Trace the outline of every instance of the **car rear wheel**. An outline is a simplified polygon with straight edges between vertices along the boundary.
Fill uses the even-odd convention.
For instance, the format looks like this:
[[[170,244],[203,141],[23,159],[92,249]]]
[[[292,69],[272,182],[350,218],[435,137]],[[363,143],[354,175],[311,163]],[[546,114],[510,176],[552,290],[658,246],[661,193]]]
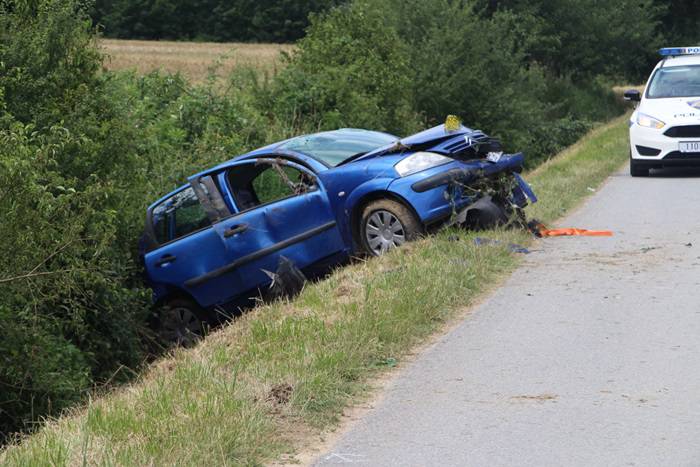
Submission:
[[[421,231],[420,223],[411,210],[402,204],[392,200],[385,199],[372,202],[365,207],[362,213],[360,229],[360,242],[365,252],[370,255],[378,256],[417,238]]]
[[[645,177],[649,176],[649,168],[641,164],[634,159],[630,157],[630,175],[633,177]]]
[[[200,307],[191,301],[183,299],[174,299],[161,308],[158,314],[159,325],[158,328],[158,335],[160,339],[164,344],[174,346],[191,347],[203,337],[205,329],[205,322],[203,318],[204,313]]]

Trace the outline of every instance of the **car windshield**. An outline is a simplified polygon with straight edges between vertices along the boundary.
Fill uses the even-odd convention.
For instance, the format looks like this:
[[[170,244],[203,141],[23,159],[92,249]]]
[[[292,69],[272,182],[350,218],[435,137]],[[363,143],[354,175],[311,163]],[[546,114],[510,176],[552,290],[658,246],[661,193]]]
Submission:
[[[693,66],[679,66],[659,68],[654,75],[649,86],[647,97],[654,98],[691,97],[700,96],[700,64]]]
[[[384,133],[366,130],[352,129],[340,129],[333,131],[323,132],[294,138],[280,146],[280,149],[295,151],[306,154],[324,163],[329,166],[334,167],[353,156],[369,152],[397,141],[397,137]]]

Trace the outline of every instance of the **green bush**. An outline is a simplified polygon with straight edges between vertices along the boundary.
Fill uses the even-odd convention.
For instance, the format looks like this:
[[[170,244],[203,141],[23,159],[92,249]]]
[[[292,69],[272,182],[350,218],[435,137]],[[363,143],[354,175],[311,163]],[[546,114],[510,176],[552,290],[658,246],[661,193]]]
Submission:
[[[409,60],[409,48],[391,25],[387,12],[376,2],[361,0],[332,10],[326,15],[313,17],[307,36],[297,44],[297,49],[289,59],[286,68],[275,78],[271,88],[271,94],[262,105],[272,108],[276,119],[292,121],[302,128],[335,129],[341,127],[362,127],[402,134],[415,130],[418,126],[417,114],[412,107],[412,72]]]
[[[43,415],[57,412],[73,403],[79,401],[90,382],[89,367],[82,352],[71,342],[61,337],[61,332],[44,320],[35,318],[30,315],[0,305],[0,407],[0,435],[10,433],[21,428],[28,429]]]
[[[150,292],[144,286],[137,247],[147,205],[200,169],[217,163],[278,136],[253,105],[254,96],[234,87],[226,95],[216,91],[214,81],[194,88],[179,76],[116,74],[101,71],[101,59],[89,20],[77,1],[42,0],[0,3],[0,167],[0,254],[4,258],[0,265],[0,351],[7,355],[0,373],[0,438],[17,429],[28,429],[43,417],[53,415],[76,401],[94,384],[122,381],[134,374],[153,348],[150,331],[146,325],[150,310]]]
[[[546,88],[542,69],[528,62],[516,34],[511,32],[517,25],[517,17],[509,13],[498,13],[488,19],[480,18],[468,4],[443,0],[431,2],[393,0],[388,9],[398,11],[396,26],[403,40],[408,43],[411,54],[412,85],[415,98],[414,106],[432,123],[439,123],[449,114],[459,115],[467,125],[501,138],[509,150],[523,149],[527,131],[545,119],[544,95]]]
[[[7,360],[0,375],[0,400],[17,401],[1,407],[12,421],[2,425],[2,435],[11,428],[25,427],[75,401],[94,381],[123,380],[122,366],[136,368],[144,359],[142,335],[148,309],[148,294],[135,279],[140,269],[133,251],[143,214],[135,211],[144,205],[137,184],[144,178],[133,147],[134,129],[109,99],[105,79],[98,74],[101,60],[86,16],[71,2],[50,0],[38,2],[16,2],[0,6],[0,62],[7,72],[0,74],[2,101],[0,123],[0,239],[0,306],[4,322],[14,317],[17,323],[2,327],[3,346],[14,346],[7,354],[24,356]]]
[[[461,116],[465,124],[500,138],[508,151],[525,151],[530,165],[534,165],[579,138],[594,122],[607,120],[622,110],[608,86],[598,79],[575,81],[570,77],[560,77],[531,59],[521,14],[509,10],[498,10],[485,16],[468,4],[446,0],[358,0],[312,20],[312,26],[283,71],[262,91],[259,108],[272,108],[277,121],[293,121],[296,127],[309,130],[353,126],[364,127],[406,135],[418,128],[421,119],[431,125],[442,122],[448,113]]]

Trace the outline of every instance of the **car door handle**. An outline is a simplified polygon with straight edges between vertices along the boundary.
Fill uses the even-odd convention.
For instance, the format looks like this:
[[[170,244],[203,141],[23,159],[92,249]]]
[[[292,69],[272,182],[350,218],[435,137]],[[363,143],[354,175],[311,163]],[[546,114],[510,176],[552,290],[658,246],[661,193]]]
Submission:
[[[234,225],[224,231],[224,238],[228,238],[242,232],[246,231],[248,228],[248,224],[237,224],[239,225]]]
[[[176,260],[176,256],[170,254],[166,254],[156,261],[155,264],[156,267],[160,267],[166,264],[168,264],[175,261]]]

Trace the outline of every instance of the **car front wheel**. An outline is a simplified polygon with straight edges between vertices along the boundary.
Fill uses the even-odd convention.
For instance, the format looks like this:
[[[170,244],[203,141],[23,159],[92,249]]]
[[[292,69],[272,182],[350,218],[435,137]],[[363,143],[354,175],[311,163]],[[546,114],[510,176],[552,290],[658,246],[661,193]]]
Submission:
[[[379,256],[394,248],[398,247],[417,238],[421,231],[420,223],[411,210],[402,204],[392,200],[385,199],[371,202],[363,209],[360,228],[360,242],[365,252],[370,255]]]
[[[645,177],[649,176],[649,168],[639,163],[633,159],[630,154],[630,175],[633,177]]]

